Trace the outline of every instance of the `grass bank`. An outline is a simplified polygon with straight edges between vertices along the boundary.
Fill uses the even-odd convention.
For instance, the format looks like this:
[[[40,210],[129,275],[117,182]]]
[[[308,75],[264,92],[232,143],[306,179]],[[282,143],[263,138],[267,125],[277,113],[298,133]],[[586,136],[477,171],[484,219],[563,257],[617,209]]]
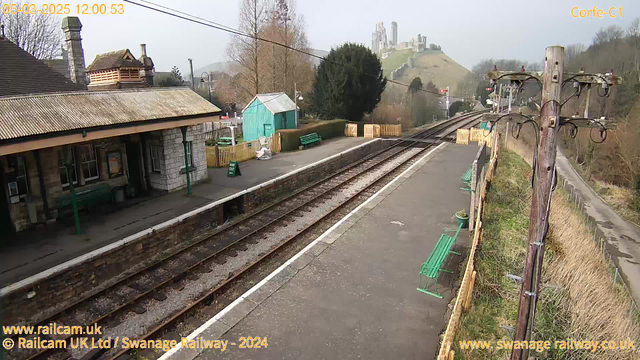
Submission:
[[[637,324],[629,318],[628,304],[619,288],[614,287],[605,261],[592,240],[592,236],[577,209],[572,205],[563,189],[557,188],[554,194],[550,219],[550,227],[545,254],[542,291],[539,297],[535,331],[532,340],[550,341],[563,340],[570,338],[578,340],[607,341],[636,340],[636,350],[575,350],[551,349],[530,354],[542,359],[640,359],[639,345],[640,330]],[[531,167],[515,152],[504,150],[500,156],[498,167],[488,194],[484,215],[484,232],[476,256],[477,277],[471,309],[464,315],[454,343],[457,359],[508,359],[510,352],[506,350],[498,350],[495,346],[487,350],[461,350],[459,340],[492,340],[495,345],[498,340],[511,340],[512,335],[500,326],[514,326],[517,312],[519,285],[508,278],[507,274],[521,275],[526,250],[531,194]]]
[[[640,226],[640,199],[635,193],[633,189],[619,186],[599,180],[589,174],[582,165],[577,164],[573,159],[569,159],[572,166],[589,185],[613,210],[626,220]]]

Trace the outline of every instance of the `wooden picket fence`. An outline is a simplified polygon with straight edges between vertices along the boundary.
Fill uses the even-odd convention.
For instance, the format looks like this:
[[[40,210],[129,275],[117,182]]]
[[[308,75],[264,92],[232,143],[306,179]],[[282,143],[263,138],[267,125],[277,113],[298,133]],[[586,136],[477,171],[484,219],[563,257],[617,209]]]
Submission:
[[[276,133],[272,134],[271,139],[270,149],[273,153],[277,153],[281,152],[282,146],[281,138],[281,134],[279,133]]]
[[[380,137],[380,125],[374,124],[365,124],[364,127],[364,138],[376,138]]]
[[[483,228],[482,219],[482,212],[486,197],[488,186],[492,179],[497,165],[497,161],[500,136],[498,134],[494,142],[496,146],[491,149],[491,160],[483,183],[480,192],[478,207],[473,240],[466,266],[461,285],[456,297],[452,313],[450,317],[441,343],[437,360],[454,360],[455,352],[451,350],[456,331],[459,325],[463,310],[467,312],[472,302],[472,295],[476,277],[475,262],[475,254],[479,243],[482,239]]]
[[[256,157],[256,152],[261,148],[259,140],[255,140],[250,142],[246,142],[233,146],[224,147],[212,146],[207,146],[206,150],[207,166],[212,167],[223,167],[228,166],[231,161],[240,161],[240,162],[252,159]],[[270,142],[270,148],[272,153],[281,152],[281,137],[279,133],[271,135]]]
[[[380,135],[383,136],[391,136],[398,137],[402,135],[402,128],[401,124],[380,124]]]
[[[348,137],[357,137],[357,124],[354,124],[348,123],[346,124],[345,125],[345,136]]]

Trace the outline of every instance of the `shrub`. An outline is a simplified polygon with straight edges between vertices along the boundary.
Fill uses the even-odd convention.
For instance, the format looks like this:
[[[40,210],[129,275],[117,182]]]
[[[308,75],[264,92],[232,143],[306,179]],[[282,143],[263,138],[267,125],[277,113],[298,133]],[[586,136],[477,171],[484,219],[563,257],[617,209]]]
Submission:
[[[319,123],[308,126],[303,129],[290,129],[278,130],[277,132],[281,134],[282,151],[290,151],[297,150],[300,143],[299,137],[305,135],[312,133],[317,133],[323,140],[339,136],[344,136],[345,126],[347,122],[346,120],[332,120],[330,121],[323,121]]]

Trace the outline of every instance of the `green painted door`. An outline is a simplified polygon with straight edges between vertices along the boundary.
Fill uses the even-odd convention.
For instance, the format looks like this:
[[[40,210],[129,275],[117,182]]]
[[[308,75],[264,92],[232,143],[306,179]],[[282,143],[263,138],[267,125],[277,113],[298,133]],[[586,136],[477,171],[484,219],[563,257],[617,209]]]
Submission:
[[[270,137],[273,133],[273,128],[271,124],[264,124],[264,136],[266,137]]]

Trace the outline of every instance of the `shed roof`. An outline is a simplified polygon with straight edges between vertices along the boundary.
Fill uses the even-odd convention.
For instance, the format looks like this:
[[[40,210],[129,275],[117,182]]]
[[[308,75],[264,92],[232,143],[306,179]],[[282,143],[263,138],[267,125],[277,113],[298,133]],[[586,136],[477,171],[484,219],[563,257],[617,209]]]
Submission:
[[[283,92],[279,92],[277,93],[273,93],[259,94],[254,97],[247,105],[243,110],[243,112],[254,102],[256,98],[259,99],[272,114],[282,113],[283,112],[294,111],[296,107],[295,103]]]
[[[6,38],[0,35],[0,96],[50,92],[71,91],[77,91],[87,88],[76,84],[51,68]]]
[[[222,111],[188,88],[174,87],[172,88],[159,88],[111,91],[89,91],[5,97],[0,97],[0,141],[45,134],[106,126],[120,125],[155,120],[196,116],[207,116]]]
[[[128,48],[127,49],[119,50],[102,54],[98,54],[96,57],[86,70],[89,72],[103,70],[113,69],[123,67],[143,67],[144,65],[132,55]]]

